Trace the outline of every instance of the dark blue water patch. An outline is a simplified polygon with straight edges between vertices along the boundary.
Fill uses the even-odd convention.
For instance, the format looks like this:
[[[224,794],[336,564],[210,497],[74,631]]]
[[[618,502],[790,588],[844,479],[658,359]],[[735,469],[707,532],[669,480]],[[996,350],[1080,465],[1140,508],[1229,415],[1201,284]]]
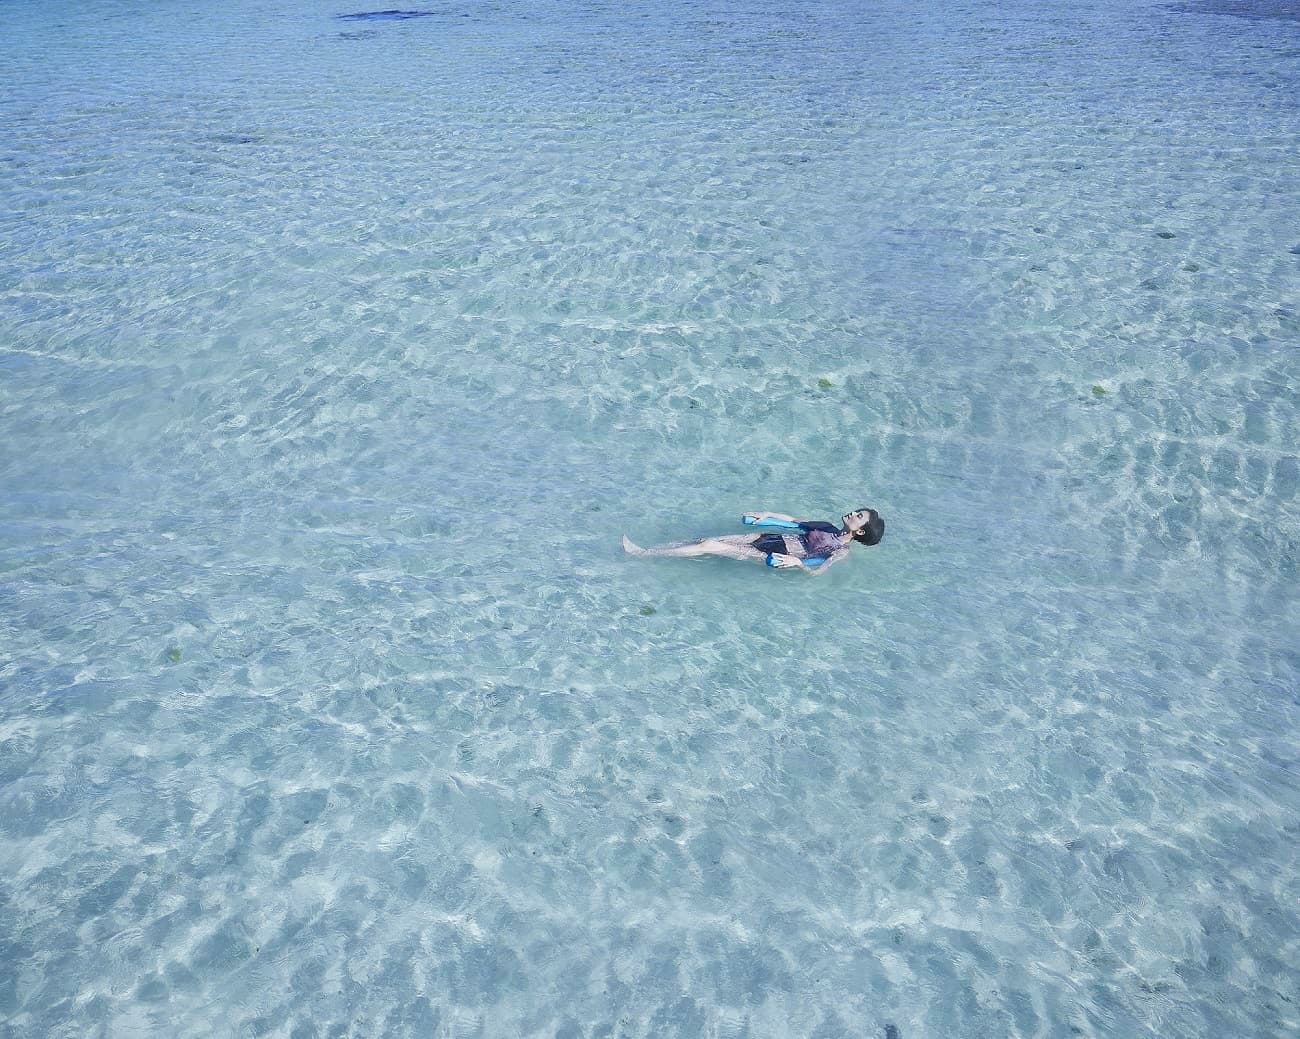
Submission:
[[[375,11],[336,15],[339,20],[358,21],[397,21],[432,16],[435,12],[424,10],[393,10]]]
[[[1259,21],[1270,20],[1300,21],[1300,0],[1193,0],[1189,2],[1168,5],[1168,9],[1179,13],[1224,15]]]

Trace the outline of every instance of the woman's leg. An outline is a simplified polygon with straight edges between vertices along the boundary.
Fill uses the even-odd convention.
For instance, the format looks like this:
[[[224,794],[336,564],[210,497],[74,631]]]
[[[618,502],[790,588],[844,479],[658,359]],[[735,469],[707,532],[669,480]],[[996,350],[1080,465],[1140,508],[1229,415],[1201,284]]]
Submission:
[[[755,536],[751,534],[738,534],[713,537],[640,549],[624,537],[624,547],[626,551],[639,555],[672,556],[703,556],[712,555],[744,560],[755,559],[765,559],[766,553],[754,546]]]

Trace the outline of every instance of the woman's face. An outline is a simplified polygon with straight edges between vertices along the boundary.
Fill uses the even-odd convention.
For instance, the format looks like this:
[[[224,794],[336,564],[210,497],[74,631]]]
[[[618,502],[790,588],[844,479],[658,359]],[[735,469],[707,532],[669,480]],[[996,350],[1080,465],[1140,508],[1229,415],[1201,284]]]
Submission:
[[[870,510],[858,510],[844,515],[842,518],[845,529],[852,533],[854,533],[866,526],[870,519]]]

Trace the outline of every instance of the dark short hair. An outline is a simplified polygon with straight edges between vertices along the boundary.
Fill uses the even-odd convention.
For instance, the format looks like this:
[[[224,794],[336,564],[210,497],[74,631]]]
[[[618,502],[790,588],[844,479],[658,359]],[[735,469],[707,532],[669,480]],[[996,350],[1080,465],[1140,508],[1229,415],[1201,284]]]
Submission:
[[[854,539],[867,546],[873,546],[879,543],[883,537],[885,526],[884,520],[875,509],[863,508],[857,511],[867,512],[869,516],[867,523],[853,535]]]

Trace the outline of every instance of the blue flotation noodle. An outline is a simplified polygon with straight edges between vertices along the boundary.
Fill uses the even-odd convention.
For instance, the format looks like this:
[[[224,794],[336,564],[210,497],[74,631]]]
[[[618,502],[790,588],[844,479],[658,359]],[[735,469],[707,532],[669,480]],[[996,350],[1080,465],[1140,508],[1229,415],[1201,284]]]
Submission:
[[[813,556],[801,558],[800,562],[809,567],[815,567],[821,565],[826,561],[826,557]],[[775,553],[769,553],[766,560],[766,564],[772,567],[776,566],[774,559]]]
[[[750,525],[762,528],[767,528],[801,530],[801,525],[795,521],[773,518],[770,517],[756,520],[746,516],[741,521],[746,525]]]

